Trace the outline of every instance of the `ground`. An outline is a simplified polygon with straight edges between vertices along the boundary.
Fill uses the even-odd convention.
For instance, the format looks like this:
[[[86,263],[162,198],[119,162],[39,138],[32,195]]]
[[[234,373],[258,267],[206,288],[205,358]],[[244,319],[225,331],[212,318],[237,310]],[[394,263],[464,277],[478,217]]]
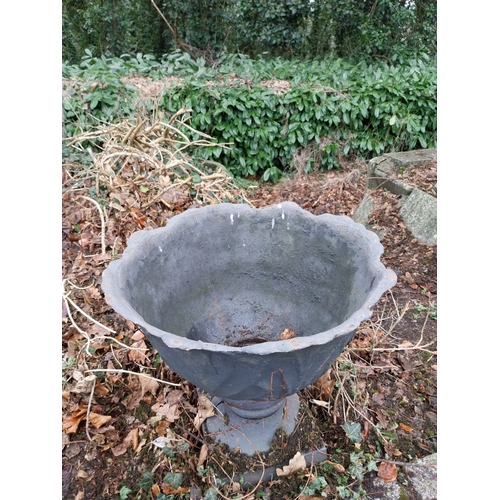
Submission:
[[[62,498],[70,500],[146,499],[257,498],[278,499],[309,498],[363,498],[371,476],[405,483],[405,463],[437,451],[437,363],[436,322],[437,318],[436,247],[421,243],[411,235],[398,215],[399,197],[377,190],[370,224],[383,238],[382,262],[397,273],[398,283],[378,302],[371,319],[363,323],[343,354],[319,381],[300,392],[302,420],[292,436],[278,435],[272,452],[264,458],[259,455],[250,459],[215,445],[198,429],[208,409],[201,403],[193,386],[167,368],[138,328],[115,313],[104,301],[100,277],[110,260],[121,255],[132,232],[164,225],[176,214],[212,202],[197,191],[184,186],[168,191],[156,201],[137,163],[129,162],[113,183],[106,184],[107,192],[116,194],[109,204],[96,204],[89,195],[103,192],[93,175],[79,175],[83,167],[68,161],[63,169],[62,225],[63,279],[62,349],[63,369],[62,398]],[[291,200],[315,214],[329,213],[352,216],[366,190],[367,164],[361,160],[342,159],[340,171],[299,173],[277,184],[260,183],[253,179],[229,183],[224,193],[234,201],[247,202],[258,207]],[[264,466],[288,464],[297,451],[304,451],[325,443],[329,460],[241,491],[239,482],[228,479],[250,470],[260,471]],[[405,182],[427,190],[435,184],[436,161],[406,175]],[[163,437],[159,447],[151,442]]]

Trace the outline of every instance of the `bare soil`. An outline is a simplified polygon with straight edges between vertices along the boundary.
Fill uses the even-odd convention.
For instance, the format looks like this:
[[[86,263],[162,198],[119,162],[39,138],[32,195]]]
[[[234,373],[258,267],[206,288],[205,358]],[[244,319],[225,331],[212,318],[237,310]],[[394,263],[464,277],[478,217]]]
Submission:
[[[255,487],[245,498],[292,499],[321,476],[327,483],[308,498],[321,498],[321,491],[329,498],[339,498],[338,486],[347,486],[353,494],[365,483],[352,473],[352,452],[373,458],[379,466],[382,459],[401,464],[437,451],[437,268],[437,247],[425,245],[412,236],[399,216],[399,197],[383,191],[375,191],[375,209],[369,225],[384,232],[382,262],[398,274],[398,283],[378,302],[371,319],[363,324],[343,354],[319,381],[301,392],[302,415],[307,415],[292,436],[280,436],[270,456],[249,458],[213,445],[196,425],[201,413],[196,388],[166,367],[138,328],[115,313],[104,300],[100,285],[102,272],[112,258],[121,256],[128,236],[138,229],[160,227],[176,214],[201,204],[183,190],[167,204],[153,203],[145,211],[123,204],[123,210],[107,211],[104,253],[102,249],[101,217],[96,207],[85,198],[92,182],[72,185],[70,172],[63,173],[62,226],[63,277],[66,291],[62,317],[63,384],[62,389],[62,497],[73,500],[202,498],[210,488],[219,488],[219,498],[238,498],[238,483],[215,484],[214,476],[222,479],[291,459],[296,451],[314,447],[321,439],[327,447],[329,461]],[[292,200],[315,214],[329,213],[352,216],[366,190],[366,164],[356,160],[342,161],[343,171],[323,172],[295,176],[275,185],[248,181],[245,189],[234,189],[235,198],[244,195],[256,207]],[[429,186],[438,166],[435,162],[412,172],[412,178],[403,181],[422,187]],[[358,444],[346,434],[345,423],[362,425]],[[152,441],[163,436],[165,447],[154,446]],[[397,481],[405,481],[403,468],[398,466]],[[180,473],[180,484],[168,473]],[[376,475],[364,468],[364,477]],[[144,193],[136,192],[135,199],[141,200]]]

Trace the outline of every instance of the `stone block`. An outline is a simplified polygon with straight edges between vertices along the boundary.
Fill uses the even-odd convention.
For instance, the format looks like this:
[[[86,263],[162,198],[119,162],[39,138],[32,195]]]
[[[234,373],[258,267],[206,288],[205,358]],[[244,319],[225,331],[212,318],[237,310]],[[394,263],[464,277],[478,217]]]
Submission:
[[[415,187],[402,205],[399,214],[412,234],[424,243],[431,245],[437,244],[437,199],[434,197],[416,188]]]

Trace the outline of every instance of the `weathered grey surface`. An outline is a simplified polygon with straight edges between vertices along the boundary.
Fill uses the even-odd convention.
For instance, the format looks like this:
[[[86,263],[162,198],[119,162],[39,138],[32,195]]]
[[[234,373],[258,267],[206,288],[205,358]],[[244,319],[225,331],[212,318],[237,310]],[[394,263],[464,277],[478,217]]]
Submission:
[[[405,168],[411,166],[417,166],[428,162],[437,159],[437,149],[433,148],[434,149],[423,149],[404,152],[386,153],[385,156],[389,158],[398,166],[404,166]]]
[[[411,500],[437,500],[437,454],[433,454],[416,461],[414,463],[404,467],[402,471],[408,480],[408,484],[404,485],[399,480],[394,482],[386,483],[374,474],[366,477],[363,483],[363,487],[367,493],[369,500],[398,500],[402,499]],[[397,466],[399,470],[403,467]]]
[[[427,244],[432,245],[437,244],[437,199],[434,197],[420,190],[415,188],[403,203],[400,210],[400,214],[407,227],[415,237]]]
[[[363,199],[357,209],[352,218],[356,222],[362,224],[366,227],[373,207],[373,199],[369,194],[365,194]]]
[[[411,467],[407,468],[407,475],[410,482],[419,495],[419,500],[433,500],[437,499],[437,453],[416,461],[416,464],[428,465],[430,467]]]
[[[387,179],[394,173],[421,165],[429,162],[437,158],[437,149],[424,149],[398,153],[387,153],[379,157],[373,158],[369,163],[369,177],[367,185],[369,189],[376,189],[383,184],[383,187],[396,194],[409,194],[408,192],[404,193],[398,192],[405,186],[403,182]]]
[[[400,215],[411,233],[422,242],[431,245],[437,244],[437,198],[425,193],[417,188],[390,177],[395,173],[408,168],[415,168],[437,158],[437,149],[427,149],[398,153],[388,153],[370,160],[367,186],[369,190],[385,189],[397,195],[401,195],[401,206]],[[352,218],[374,232],[374,229],[368,224],[373,204],[372,194],[368,191]],[[381,239],[385,236],[381,230],[375,232]],[[437,195],[437,184],[434,189]]]
[[[210,395],[220,398],[228,407],[229,423],[223,422],[229,432],[234,414],[241,433],[240,419],[263,421],[277,412],[280,419],[284,412],[285,399],[317,380],[332,364],[354,335],[359,324],[370,317],[374,306],[383,294],[396,283],[396,274],[381,263],[382,245],[375,235],[347,217],[328,214],[314,215],[291,202],[257,209],[241,204],[220,204],[189,210],[172,218],[165,227],[137,232],[131,236],[121,259],[111,262],[102,274],[102,287],[107,302],[121,315],[139,326],[170,369]],[[270,425],[249,426],[245,427],[245,437],[255,443],[259,451],[266,450],[276,429]],[[287,404],[290,417],[299,409]]]
[[[358,207],[352,218],[354,221],[363,225],[369,230],[374,232],[382,240],[386,233],[386,231],[373,228],[368,222],[373,206],[373,200],[371,196],[367,193]]]

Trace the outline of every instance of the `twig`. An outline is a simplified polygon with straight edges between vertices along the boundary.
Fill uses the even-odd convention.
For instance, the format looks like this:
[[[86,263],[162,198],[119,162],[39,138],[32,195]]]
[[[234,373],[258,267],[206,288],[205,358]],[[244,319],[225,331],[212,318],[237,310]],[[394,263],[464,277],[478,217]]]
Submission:
[[[89,432],[89,428],[90,422],[89,423],[90,417],[90,412],[92,401],[97,379],[95,378],[94,377],[92,388],[90,393],[89,402],[87,409],[86,420],[86,433],[89,440],[90,441],[92,441],[92,439]]]
[[[385,459],[376,459],[373,461],[380,462],[384,462],[402,466],[405,467],[419,467],[436,468],[436,464],[430,464],[409,462],[405,462],[393,461]]]
[[[91,340],[87,333],[78,326],[73,317],[71,311],[71,310],[69,306],[68,299],[63,293],[63,299],[65,303],[68,316],[70,320],[70,321],[77,331],[83,335],[86,339],[87,341],[85,349],[86,349],[87,354],[91,355],[90,354],[89,349],[91,342]]]
[[[101,221],[101,239],[102,251],[102,255],[106,254],[105,246],[106,248],[105,241],[105,224],[104,215],[102,210],[98,202],[97,202],[93,199],[89,197],[81,195],[80,197],[90,201],[96,205],[99,212],[100,217]],[[96,192],[99,192],[98,188]]]
[[[68,297],[69,293],[68,295],[64,295],[65,299],[79,312],[87,318],[99,326],[108,331],[111,333],[116,334],[116,331],[112,330],[93,318],[82,310],[79,306],[77,306],[73,300]]]
[[[337,422],[337,407],[338,399],[340,396],[342,391],[338,390],[334,401],[333,409],[334,423],[335,425]],[[340,378],[338,375],[338,365],[336,362],[335,366],[335,370],[337,378],[338,381],[339,379],[339,387],[342,387],[346,379],[348,374],[346,373],[343,378],[340,382]],[[344,420],[346,420],[345,411],[344,409]]]
[[[438,339],[435,339],[424,345],[421,345],[423,338],[424,331],[429,317],[429,311],[427,311],[426,317],[422,326],[420,337],[418,341],[414,346],[402,347],[396,347],[378,348],[374,347],[368,348],[348,348],[349,351],[366,351],[375,352],[375,351],[382,352],[390,352],[403,351],[418,350],[426,352],[433,355],[437,355],[437,351],[431,351],[425,348],[435,343]],[[405,305],[405,309],[402,315],[398,319],[391,327],[389,331],[393,331],[393,326],[395,327],[399,322],[402,318],[407,309]]]
[[[388,444],[388,441],[373,422],[365,415],[357,409],[354,403],[351,399],[349,395],[346,390],[342,387],[341,389],[344,394],[345,398],[347,399],[348,403],[354,410],[357,413],[373,427],[379,436],[384,442],[384,443]]]
[[[162,383],[173,386],[179,387],[182,385],[181,384],[169,382],[164,380],[158,379],[149,375],[138,372],[128,371],[130,370],[114,369],[108,369],[100,368],[98,369],[88,369],[85,371],[90,372],[110,372],[123,373],[140,376]]]
[[[136,348],[128,346],[114,338],[109,336],[96,336],[92,338],[82,329],[77,324],[73,317],[71,310],[70,305],[87,318],[104,329],[112,333],[116,334],[116,332],[99,322],[83,311],[73,300],[69,298],[69,293],[64,293],[64,283],[67,281],[73,286],[79,289],[84,289],[75,285],[68,280],[64,279],[63,282],[63,292],[62,297],[65,303],[67,312],[71,322],[78,332],[82,334],[87,339],[86,350],[87,354],[90,354],[89,348],[93,340],[101,339],[114,341],[122,347],[130,350],[139,351],[147,351],[147,348]]]

